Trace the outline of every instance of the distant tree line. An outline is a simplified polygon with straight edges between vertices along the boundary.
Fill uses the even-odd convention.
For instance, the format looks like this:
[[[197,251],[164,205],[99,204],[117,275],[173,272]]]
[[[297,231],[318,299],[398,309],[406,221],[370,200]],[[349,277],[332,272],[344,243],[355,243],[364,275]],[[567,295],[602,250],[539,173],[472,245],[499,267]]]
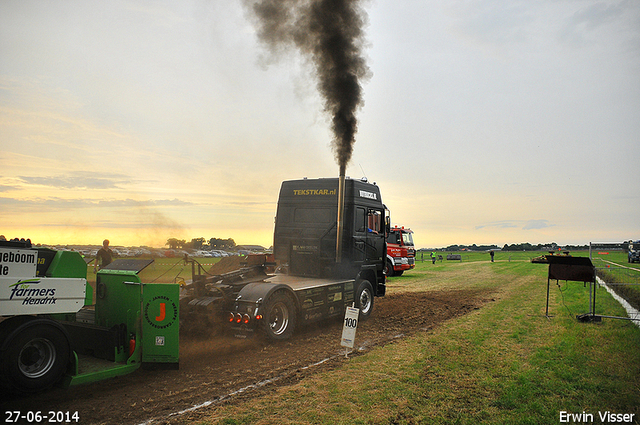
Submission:
[[[225,250],[231,250],[235,249],[236,245],[235,241],[231,238],[226,239],[212,238],[207,241],[203,236],[199,238],[195,238],[188,242],[185,239],[169,238],[165,245],[172,249],[183,249],[206,250],[218,249]]]
[[[451,245],[445,248],[445,251],[450,251],[452,252],[468,250],[473,251],[481,251],[496,250],[501,249],[496,245],[479,245],[479,246],[475,244],[471,245],[459,245]]]
[[[547,244],[541,244],[533,245],[529,243],[513,244],[509,245],[505,244],[502,249],[504,251],[546,251],[544,250],[551,251],[555,251],[558,249],[558,245],[555,242]]]
[[[553,242],[552,243],[532,245],[531,243],[514,244],[509,245],[505,244],[502,249],[504,251],[556,251],[560,249],[568,251],[585,250],[589,249],[589,245],[569,245],[559,246],[557,243]]]
[[[589,245],[567,245],[560,247],[557,243],[553,242],[551,243],[533,245],[529,243],[511,244],[506,244],[500,249],[497,245],[451,245],[445,248],[444,251],[454,252],[467,250],[472,251],[487,251],[492,250],[513,251],[556,251],[560,249],[571,251],[582,250],[589,250]]]

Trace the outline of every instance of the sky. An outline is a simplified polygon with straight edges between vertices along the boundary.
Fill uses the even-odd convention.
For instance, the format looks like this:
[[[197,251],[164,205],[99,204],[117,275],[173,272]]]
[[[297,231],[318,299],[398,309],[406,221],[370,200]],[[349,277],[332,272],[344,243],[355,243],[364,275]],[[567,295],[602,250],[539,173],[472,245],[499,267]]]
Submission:
[[[232,238],[239,244],[271,245],[278,192],[283,180],[338,176],[338,167],[331,148],[331,131],[311,68],[295,51],[272,56],[259,41],[243,0],[161,1],[130,0],[96,1],[2,0],[0,10],[0,234],[46,244],[99,244],[107,237],[113,245],[162,247],[169,238]],[[363,0],[367,14],[365,55],[371,76],[363,85],[364,106],[358,111],[358,134],[346,175],[377,183],[394,224],[412,228],[417,247],[443,247],[454,244],[482,244],[619,242],[640,237],[640,2],[633,0],[507,0]]]

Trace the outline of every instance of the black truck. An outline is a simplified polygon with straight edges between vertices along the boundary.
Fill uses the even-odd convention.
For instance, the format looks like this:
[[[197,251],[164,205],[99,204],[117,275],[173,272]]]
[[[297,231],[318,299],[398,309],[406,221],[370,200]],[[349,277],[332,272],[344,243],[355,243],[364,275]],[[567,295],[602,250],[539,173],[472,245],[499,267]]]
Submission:
[[[386,232],[389,226],[387,211],[381,200],[379,187],[366,181],[341,177],[337,178],[295,180],[282,182],[275,221],[273,255],[267,258],[265,264],[274,266],[275,272],[261,280],[245,283],[250,278],[237,282],[232,311],[226,316],[237,336],[245,336],[262,330],[268,338],[276,340],[290,338],[296,326],[344,314],[346,306],[354,304],[360,311],[360,320],[365,320],[371,315],[375,297],[385,295],[384,265],[386,256]]]

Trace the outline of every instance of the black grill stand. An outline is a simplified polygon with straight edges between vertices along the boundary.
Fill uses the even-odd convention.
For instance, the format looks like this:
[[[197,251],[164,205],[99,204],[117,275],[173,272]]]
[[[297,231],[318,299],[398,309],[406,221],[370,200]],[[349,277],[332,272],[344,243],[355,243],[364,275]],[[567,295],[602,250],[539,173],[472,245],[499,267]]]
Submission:
[[[587,313],[577,316],[578,320],[585,321],[601,321],[600,317],[595,315],[596,291],[596,271],[591,261],[588,257],[574,257],[567,255],[547,255],[546,258],[549,264],[547,291],[546,317],[549,318],[549,310],[550,280],[555,280],[576,281],[585,283],[590,282],[589,297],[589,313]]]

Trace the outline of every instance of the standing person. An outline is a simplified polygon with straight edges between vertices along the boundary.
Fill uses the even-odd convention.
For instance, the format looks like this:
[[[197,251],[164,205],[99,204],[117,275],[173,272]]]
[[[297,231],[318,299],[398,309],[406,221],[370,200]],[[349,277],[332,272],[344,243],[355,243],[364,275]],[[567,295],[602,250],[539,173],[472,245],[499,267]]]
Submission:
[[[494,262],[494,252],[492,249],[490,252],[491,262]]]
[[[436,253],[434,252],[431,253],[432,264],[435,264],[436,260]]]
[[[98,250],[95,261],[94,266],[94,273],[98,272],[97,271],[99,260],[101,264],[99,268],[101,269],[105,267],[113,261],[113,251],[109,247],[109,240],[105,239],[103,242],[103,246]]]

